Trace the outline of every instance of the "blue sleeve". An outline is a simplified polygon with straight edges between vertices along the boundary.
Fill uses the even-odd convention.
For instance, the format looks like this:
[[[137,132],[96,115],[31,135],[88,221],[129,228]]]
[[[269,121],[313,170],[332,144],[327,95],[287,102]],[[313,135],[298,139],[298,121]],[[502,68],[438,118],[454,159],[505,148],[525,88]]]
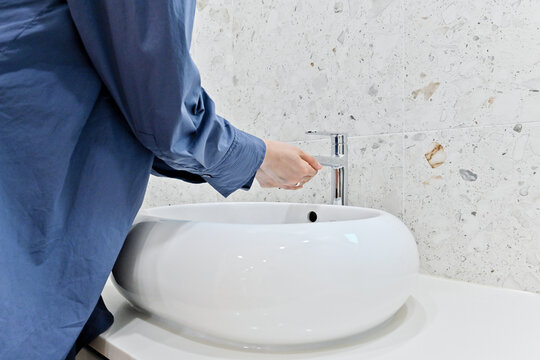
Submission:
[[[199,175],[190,173],[186,171],[182,170],[177,170],[169,166],[162,160],[154,156],[153,164],[152,165],[151,174],[158,177],[163,177],[174,178],[182,180],[193,184],[206,183],[206,180]]]
[[[88,54],[101,78],[121,110],[138,140],[149,149],[171,169],[191,173],[202,177],[225,197],[239,188],[249,188],[257,170],[263,161],[266,149],[262,140],[237,129],[226,120],[216,114],[213,101],[201,86],[199,73],[189,53],[196,4],[196,0],[119,0],[115,1],[99,0],[68,0],[71,14]]]

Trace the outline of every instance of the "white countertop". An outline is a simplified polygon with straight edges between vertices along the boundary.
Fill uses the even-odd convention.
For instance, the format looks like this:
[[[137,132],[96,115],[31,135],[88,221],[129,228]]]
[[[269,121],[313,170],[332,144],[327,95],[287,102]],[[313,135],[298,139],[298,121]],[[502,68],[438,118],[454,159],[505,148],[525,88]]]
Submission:
[[[347,339],[332,348],[312,352],[268,354],[231,349],[206,344],[183,336],[181,332],[167,328],[156,320],[134,311],[109,281],[103,292],[104,301],[116,318],[111,328],[92,343],[92,348],[112,360],[154,360],[158,359],[197,360],[237,359],[248,360],[288,359],[346,360],[359,359],[395,360],[422,359],[481,360],[540,359],[540,295],[517,291],[484,286],[421,275],[418,283],[407,303],[386,325],[367,334]]]

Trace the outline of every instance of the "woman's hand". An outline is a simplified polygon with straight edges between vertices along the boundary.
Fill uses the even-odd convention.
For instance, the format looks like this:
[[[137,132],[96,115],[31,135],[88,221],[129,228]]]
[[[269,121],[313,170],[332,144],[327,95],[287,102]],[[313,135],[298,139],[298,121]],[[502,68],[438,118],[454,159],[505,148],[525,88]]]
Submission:
[[[314,157],[305,153],[300,149],[292,145],[286,143],[268,140],[264,140],[266,147],[266,154],[263,162],[256,174],[256,178],[261,187],[266,188],[275,187],[293,190],[299,189],[314,176],[322,167]]]

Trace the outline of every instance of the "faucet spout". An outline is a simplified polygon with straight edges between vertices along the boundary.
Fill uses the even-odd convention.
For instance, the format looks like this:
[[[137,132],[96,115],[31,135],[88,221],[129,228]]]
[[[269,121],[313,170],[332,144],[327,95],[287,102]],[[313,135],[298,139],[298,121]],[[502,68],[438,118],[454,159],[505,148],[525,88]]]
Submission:
[[[321,165],[329,167],[332,169],[331,186],[331,196],[333,205],[347,205],[347,178],[346,173],[348,165],[347,142],[347,134],[331,133],[312,131],[308,131],[307,134],[316,135],[331,135],[332,149],[331,156],[315,156]]]
[[[347,166],[347,158],[345,157],[331,156],[314,156],[318,161],[321,165],[333,168],[333,169]]]

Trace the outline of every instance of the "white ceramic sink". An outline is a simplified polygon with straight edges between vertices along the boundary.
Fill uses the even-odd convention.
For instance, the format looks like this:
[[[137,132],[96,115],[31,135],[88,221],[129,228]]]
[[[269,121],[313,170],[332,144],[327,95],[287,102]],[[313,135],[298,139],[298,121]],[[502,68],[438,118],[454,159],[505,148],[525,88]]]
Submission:
[[[142,211],[136,219],[113,271],[116,288],[136,307],[172,325],[187,328],[204,337],[237,345],[273,348],[328,342],[367,331],[389,319],[406,301],[416,280],[418,269],[418,255],[415,241],[407,227],[393,215],[373,209],[324,205],[276,203],[212,203],[154,208]]]

